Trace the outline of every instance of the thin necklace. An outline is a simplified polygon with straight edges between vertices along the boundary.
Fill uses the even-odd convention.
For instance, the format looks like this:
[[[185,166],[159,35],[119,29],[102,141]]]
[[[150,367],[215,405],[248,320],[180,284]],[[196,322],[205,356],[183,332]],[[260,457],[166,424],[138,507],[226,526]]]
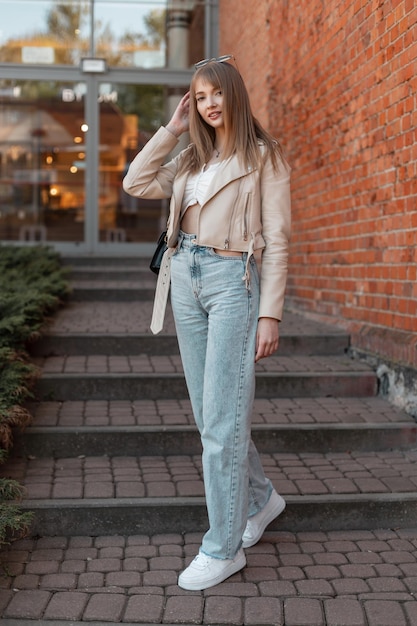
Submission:
[[[216,152],[215,157],[215,158],[219,158],[220,154],[221,154],[222,150],[218,150],[214,145],[214,151]]]

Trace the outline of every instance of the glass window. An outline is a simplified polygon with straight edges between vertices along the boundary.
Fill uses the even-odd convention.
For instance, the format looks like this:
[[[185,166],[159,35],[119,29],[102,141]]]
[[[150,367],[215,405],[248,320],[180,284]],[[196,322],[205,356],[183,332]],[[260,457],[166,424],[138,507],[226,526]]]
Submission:
[[[95,7],[95,42],[96,56],[105,58],[110,66],[124,66],[148,68],[157,67],[164,67],[166,63],[166,2],[123,2],[119,3],[96,0]]]
[[[47,64],[79,65],[81,57],[93,56],[105,58],[110,67],[133,67],[148,68],[170,66],[167,50],[168,41],[167,24],[179,30],[173,37],[171,54],[176,56],[178,43],[186,30],[187,39],[186,62],[182,67],[190,65],[204,54],[204,3],[187,0],[153,0],[149,2],[138,0],[4,0],[0,0],[0,63]]]
[[[7,63],[43,64],[78,64],[80,58],[88,53],[89,45],[88,37],[89,31],[88,21],[89,17],[88,3],[78,0],[73,0],[69,2],[58,2],[42,0],[0,0],[0,12],[1,16],[0,33],[0,62]]]
[[[84,241],[84,215],[85,193],[84,188],[85,134],[88,130],[84,123],[84,101],[85,85],[81,83],[76,84],[33,81],[0,81],[0,240],[41,241]]]
[[[113,86],[102,84],[100,88],[102,95],[100,105],[99,195],[99,240],[110,242],[134,242],[155,241],[159,233],[161,223],[166,223],[166,201],[137,199],[125,193],[122,187],[122,181],[129,165],[136,154],[164,121],[166,89],[163,85],[130,85],[120,84]],[[106,95],[106,90],[113,95],[112,102]]]

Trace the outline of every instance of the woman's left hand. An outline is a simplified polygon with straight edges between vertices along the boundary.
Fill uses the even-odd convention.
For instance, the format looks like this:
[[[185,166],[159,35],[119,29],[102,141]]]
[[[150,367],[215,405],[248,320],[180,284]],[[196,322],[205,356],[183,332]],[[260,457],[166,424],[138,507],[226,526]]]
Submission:
[[[269,356],[275,352],[278,348],[279,340],[279,324],[278,320],[274,318],[263,317],[258,320],[256,349],[255,362],[259,361],[261,359]]]

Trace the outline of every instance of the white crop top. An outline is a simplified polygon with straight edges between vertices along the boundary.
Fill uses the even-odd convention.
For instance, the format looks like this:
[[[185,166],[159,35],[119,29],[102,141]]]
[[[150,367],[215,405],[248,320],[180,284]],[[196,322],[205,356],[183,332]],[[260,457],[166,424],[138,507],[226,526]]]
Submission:
[[[206,166],[204,165],[200,172],[194,174],[190,174],[187,179],[183,198],[181,214],[184,215],[187,208],[198,203],[201,205],[204,201],[215,174],[221,162]]]

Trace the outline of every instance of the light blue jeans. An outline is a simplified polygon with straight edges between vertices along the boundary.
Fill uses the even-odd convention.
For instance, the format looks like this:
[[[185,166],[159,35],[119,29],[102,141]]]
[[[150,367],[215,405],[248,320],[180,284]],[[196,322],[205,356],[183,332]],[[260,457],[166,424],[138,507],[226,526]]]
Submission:
[[[272,493],[272,483],[265,476],[258,453],[251,439],[251,420],[255,390],[255,355],[259,300],[259,277],[254,259],[250,259],[250,289],[243,280],[247,256],[220,256],[211,248],[195,245],[195,235],[180,233],[178,248],[171,260],[171,300],[185,376],[196,423],[200,433],[203,449],[202,461],[209,527],[203,538],[201,549],[207,555],[222,559],[232,559],[240,548],[247,518],[262,510]]]

